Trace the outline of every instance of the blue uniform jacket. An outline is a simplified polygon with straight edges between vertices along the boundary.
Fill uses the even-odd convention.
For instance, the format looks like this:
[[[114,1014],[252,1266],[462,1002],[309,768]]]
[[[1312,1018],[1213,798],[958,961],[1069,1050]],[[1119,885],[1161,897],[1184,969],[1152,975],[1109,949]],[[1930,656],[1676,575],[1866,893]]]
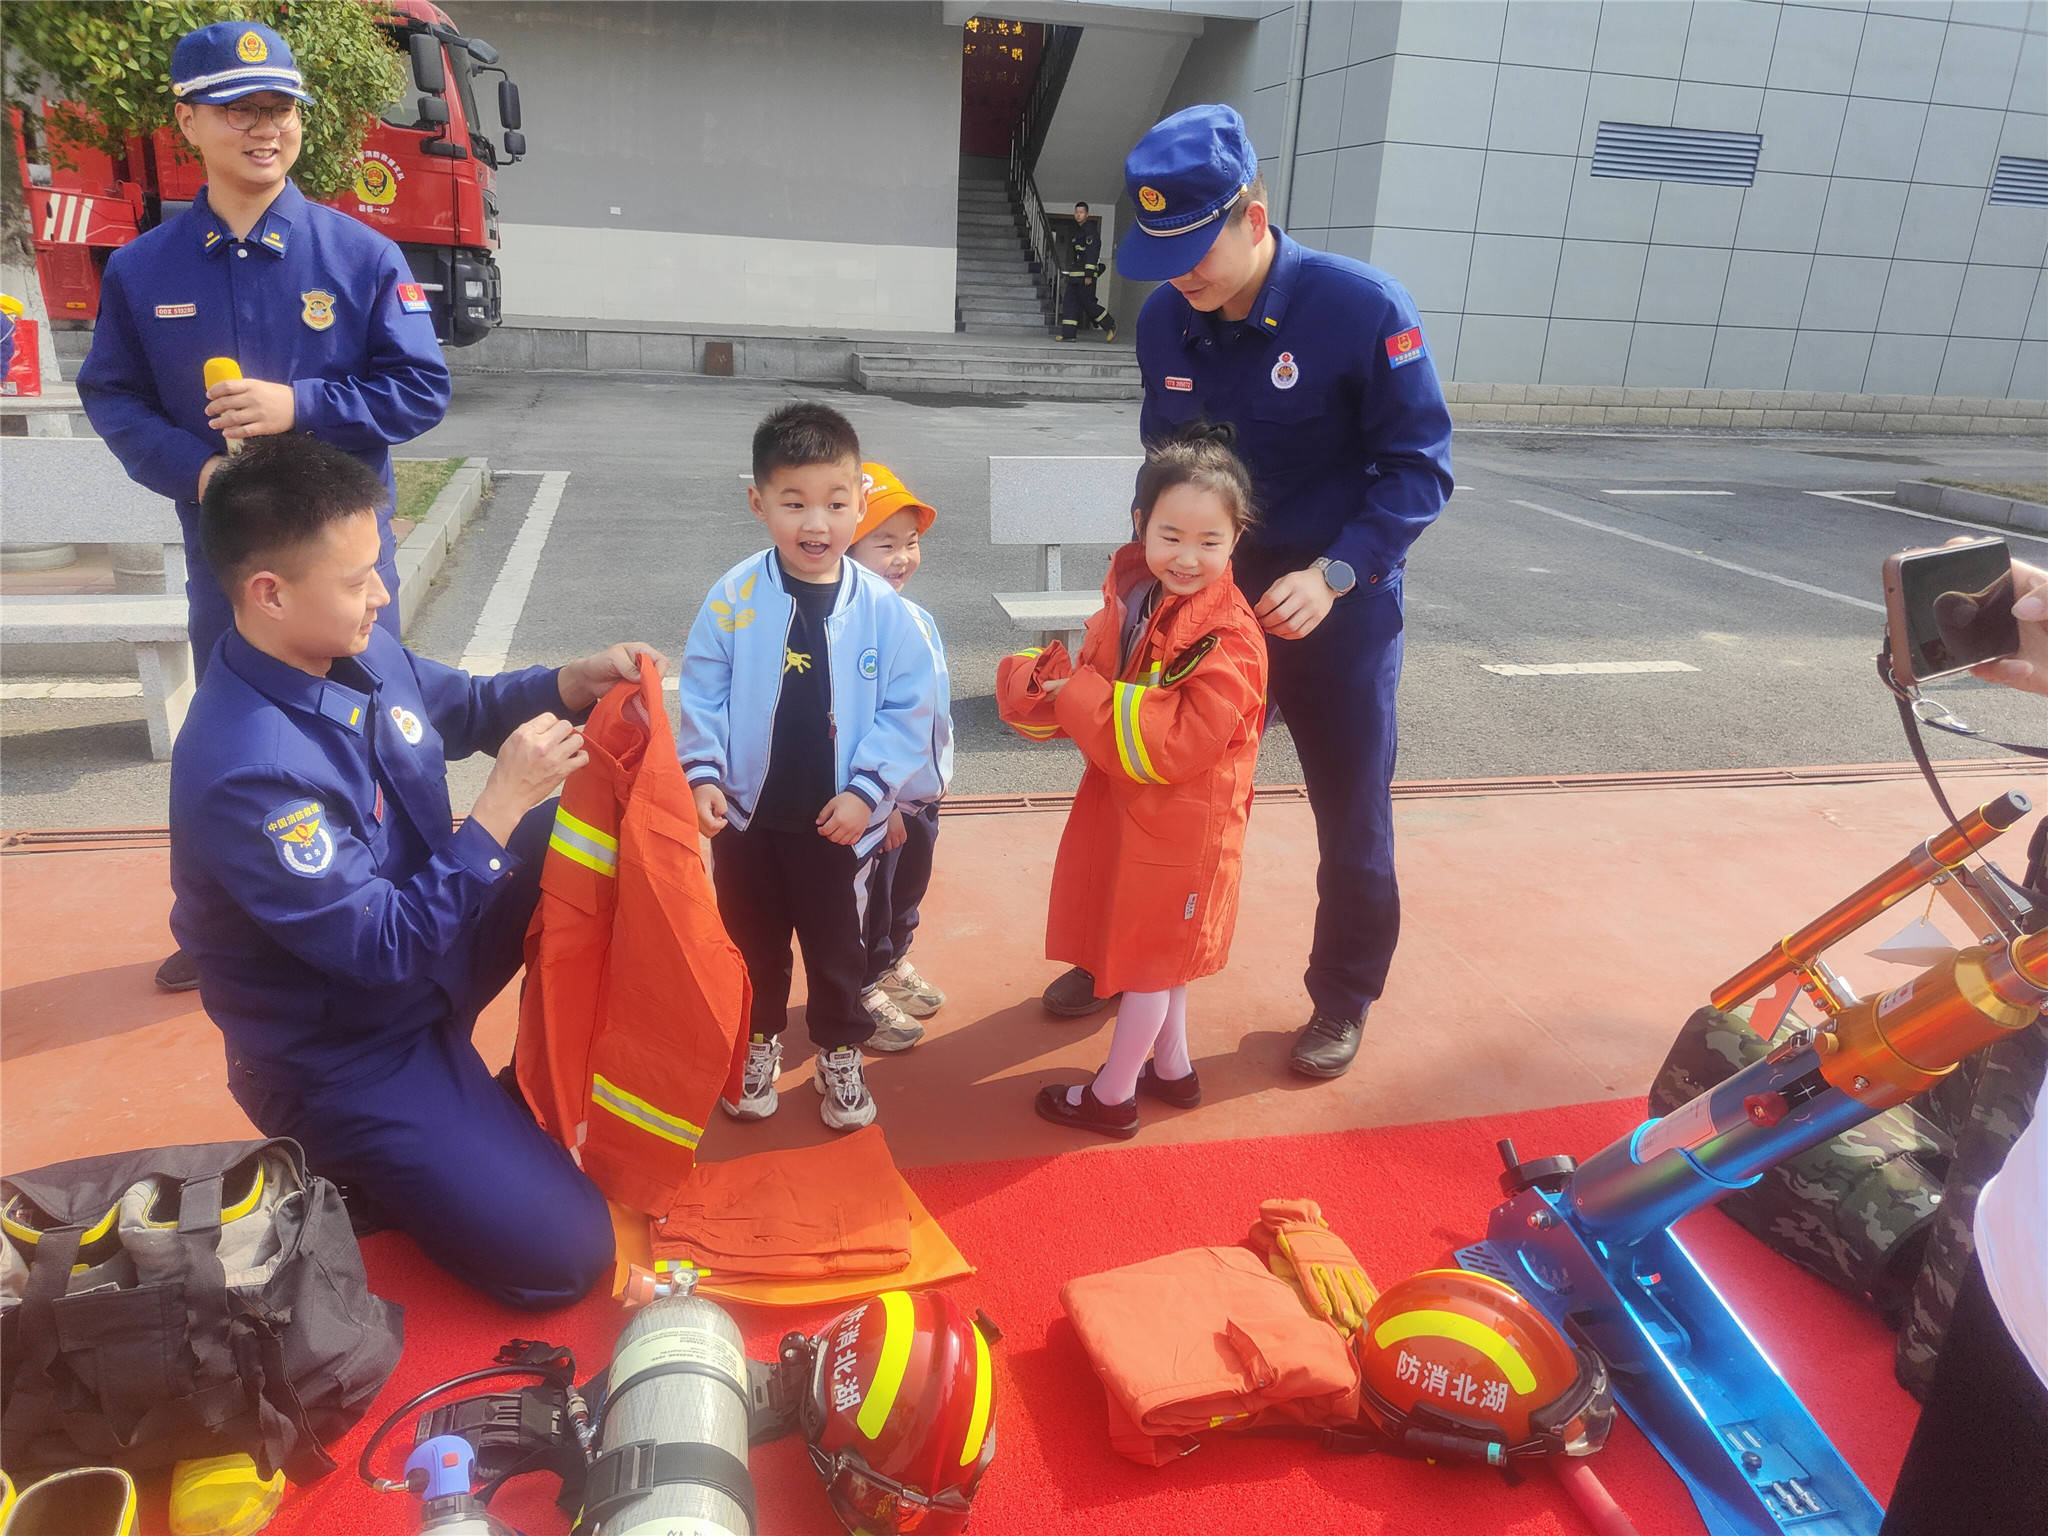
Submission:
[[[1145,300],[1135,345],[1145,385],[1140,434],[1149,445],[1195,417],[1234,424],[1237,450],[1252,472],[1264,520],[1233,557],[1242,585],[1254,603],[1276,577],[1326,555],[1352,566],[1362,593],[1394,581],[1413,541],[1438,515],[1453,489],[1449,449],[1452,424],[1411,296],[1390,275],[1362,263],[1302,247],[1275,228],[1276,254],[1255,306],[1243,323],[1196,311],[1170,284],[1162,284]]]
[[[311,202],[289,181],[244,242],[236,240],[208,205],[204,188],[189,209],[113,253],[104,275],[92,346],[76,377],[84,411],[134,480],[177,502],[188,532],[195,528],[197,473],[208,458],[225,451],[225,438],[207,423],[204,363],[212,356],[233,357],[247,377],[293,384],[296,429],[352,453],[393,487],[388,446],[415,438],[443,420],[450,398],[450,380],[426,300],[398,293],[414,281],[399,248],[384,235],[333,209]]]
[[[170,802],[173,935],[198,966],[203,1004],[236,1053],[308,1087],[363,1076],[425,1029],[449,1019],[467,973],[458,940],[490,890],[514,870],[514,858],[474,820],[453,831],[446,761],[496,750],[514,728],[543,711],[563,712],[554,668],[540,668],[479,678],[415,655],[378,629],[362,656],[337,660],[321,679],[263,653],[230,630],[194,697],[173,753]]]
[[[949,727],[942,739],[935,649],[908,606],[883,577],[846,558],[838,598],[826,621],[837,783],[868,802],[873,814],[854,851],[863,857],[880,841],[892,804],[938,798],[941,744],[950,763]],[[689,634],[679,678],[678,751],[691,783],[719,784],[727,797],[729,824],[745,829],[767,775],[788,632],[794,609],[772,548],[737,564],[714,585]]]

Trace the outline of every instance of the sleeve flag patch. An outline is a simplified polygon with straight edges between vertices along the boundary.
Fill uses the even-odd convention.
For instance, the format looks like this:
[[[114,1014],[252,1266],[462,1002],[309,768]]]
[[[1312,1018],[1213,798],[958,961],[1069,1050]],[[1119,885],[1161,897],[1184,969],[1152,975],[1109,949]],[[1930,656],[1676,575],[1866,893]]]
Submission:
[[[403,311],[410,313],[428,313],[431,308],[430,302],[422,286],[416,283],[402,283],[397,286],[397,294]]]
[[[1385,345],[1390,367],[1398,368],[1428,355],[1420,327],[1415,326],[1385,339]]]

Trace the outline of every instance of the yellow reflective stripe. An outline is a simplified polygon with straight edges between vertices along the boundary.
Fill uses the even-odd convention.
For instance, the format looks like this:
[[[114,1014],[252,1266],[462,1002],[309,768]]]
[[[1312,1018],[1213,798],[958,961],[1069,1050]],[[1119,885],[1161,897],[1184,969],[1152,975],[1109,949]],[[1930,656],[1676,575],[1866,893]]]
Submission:
[[[1483,1354],[1499,1368],[1517,1394],[1529,1394],[1536,1385],[1535,1375],[1520,1353],[1503,1337],[1474,1318],[1444,1310],[1424,1309],[1390,1316],[1373,1331],[1374,1343],[1381,1348],[1415,1337],[1443,1337],[1468,1345]]]
[[[7,1235],[32,1248],[39,1242],[42,1234],[39,1230],[0,1214],[0,1227]],[[79,1245],[81,1250],[105,1237],[112,1230],[121,1208],[116,1203],[96,1224],[81,1235]]]
[[[1139,712],[1144,691],[1144,686],[1120,681],[1113,684],[1112,708],[1119,759],[1127,775],[1136,782],[1162,784],[1166,782],[1152,767],[1142,739],[1139,723]]]
[[[883,1428],[896,1399],[906,1370],[915,1331],[914,1307],[909,1294],[899,1291],[884,1292],[878,1299],[884,1309],[884,1338],[875,1376],[857,1416],[857,1426],[864,1437],[873,1441]]]
[[[1035,659],[1043,653],[1044,647],[1030,647],[1013,654],[1019,657],[1027,659]]]
[[[970,1324],[976,1348],[975,1377],[975,1398],[959,1464],[962,1468],[970,1466],[977,1460],[985,1437],[992,1399],[991,1362],[987,1344],[978,1325]]]
[[[701,1127],[679,1117],[670,1115],[607,1080],[603,1075],[593,1073],[591,1098],[597,1105],[660,1138],[692,1150],[696,1148],[703,1132]]]
[[[582,821],[558,806],[553,830],[549,839],[550,847],[572,860],[608,877],[616,877],[618,842],[616,838]]]
[[[1058,724],[1044,725],[1037,725],[1020,722],[1012,722],[1012,728],[1025,735],[1041,740],[1048,739],[1057,734],[1059,728]]]

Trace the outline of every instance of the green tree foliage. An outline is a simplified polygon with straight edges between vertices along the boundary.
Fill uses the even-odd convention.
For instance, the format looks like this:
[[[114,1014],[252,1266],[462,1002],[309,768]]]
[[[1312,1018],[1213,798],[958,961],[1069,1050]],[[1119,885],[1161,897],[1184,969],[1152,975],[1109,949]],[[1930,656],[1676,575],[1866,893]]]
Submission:
[[[409,83],[403,57],[377,23],[390,14],[382,4],[351,0],[24,0],[10,0],[6,8],[7,102],[33,112],[37,92],[68,103],[53,123],[62,136],[118,154],[123,139],[172,125],[171,58],[177,40],[188,31],[222,20],[253,20],[269,25],[286,37],[315,103],[304,109],[303,151],[292,175],[312,198],[332,197],[350,183],[357,154],[376,117]]]

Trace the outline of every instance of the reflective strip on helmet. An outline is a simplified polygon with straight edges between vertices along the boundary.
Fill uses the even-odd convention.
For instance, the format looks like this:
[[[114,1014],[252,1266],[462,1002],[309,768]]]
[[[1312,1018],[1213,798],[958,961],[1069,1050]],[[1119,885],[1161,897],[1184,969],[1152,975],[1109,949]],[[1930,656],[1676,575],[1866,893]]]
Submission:
[[[875,1375],[857,1417],[857,1426],[864,1437],[870,1440],[877,1438],[885,1424],[901,1387],[915,1333],[915,1308],[909,1294],[899,1291],[884,1292],[879,1298],[884,1310],[884,1337]]]
[[[1517,1349],[1487,1325],[1463,1314],[1437,1309],[1423,1309],[1397,1314],[1378,1325],[1373,1334],[1373,1342],[1382,1348],[1415,1337],[1444,1337],[1467,1345],[1483,1354],[1504,1373],[1510,1386],[1519,1394],[1529,1394],[1536,1386],[1536,1376]]]
[[[978,1325],[970,1324],[975,1344],[975,1398],[959,1462],[962,1468],[973,1465],[979,1456],[986,1434],[992,1398],[991,1361],[987,1344]]]
[[[572,860],[608,877],[617,877],[618,845],[617,839],[571,815],[566,809],[558,807],[549,846]]]
[[[597,1106],[660,1138],[692,1150],[696,1148],[703,1132],[702,1127],[662,1111],[646,1101],[616,1086],[600,1074],[593,1073],[590,1099]]]
[[[23,1245],[34,1248],[43,1234],[37,1229],[6,1215],[0,1215],[0,1229]],[[119,1214],[120,1208],[118,1202],[93,1226],[80,1236],[79,1245],[81,1250],[102,1239],[112,1230]]]

